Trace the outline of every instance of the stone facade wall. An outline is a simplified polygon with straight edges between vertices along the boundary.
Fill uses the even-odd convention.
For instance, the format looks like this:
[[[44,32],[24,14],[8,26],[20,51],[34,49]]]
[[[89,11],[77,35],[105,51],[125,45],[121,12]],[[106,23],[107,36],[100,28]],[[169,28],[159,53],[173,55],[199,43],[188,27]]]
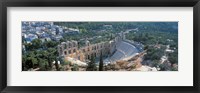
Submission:
[[[85,46],[84,46],[80,48],[78,48],[78,42],[76,41],[72,41],[62,42],[59,46],[58,44],[58,48],[59,56],[70,57],[75,58],[79,60],[84,62],[88,59],[90,59],[93,54],[95,57],[99,57],[102,51],[102,55],[104,56],[108,56],[110,55],[115,51],[117,43],[124,38],[123,34],[119,34],[117,37],[110,41],[103,42],[94,44],[90,44],[89,41],[86,41]]]

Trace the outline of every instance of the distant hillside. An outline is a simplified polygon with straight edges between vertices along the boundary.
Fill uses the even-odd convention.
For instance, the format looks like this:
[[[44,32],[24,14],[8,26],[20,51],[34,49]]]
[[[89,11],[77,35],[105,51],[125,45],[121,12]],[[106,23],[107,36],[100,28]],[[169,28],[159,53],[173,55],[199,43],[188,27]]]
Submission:
[[[90,30],[101,30],[104,26],[105,25],[112,25],[113,29],[114,30],[118,31],[122,31],[126,29],[140,28],[138,29],[147,31],[151,30],[158,31],[163,31],[178,32],[178,22],[54,22],[54,24],[62,26],[64,26],[76,28]]]

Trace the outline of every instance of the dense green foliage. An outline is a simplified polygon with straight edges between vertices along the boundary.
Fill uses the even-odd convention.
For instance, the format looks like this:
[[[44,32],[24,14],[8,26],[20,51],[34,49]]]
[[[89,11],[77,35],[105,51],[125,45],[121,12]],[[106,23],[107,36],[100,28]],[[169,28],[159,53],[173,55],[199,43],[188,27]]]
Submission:
[[[162,48],[157,48],[149,47],[147,50],[147,55],[145,56],[145,60],[160,60],[160,59],[164,54],[164,48],[160,49]]]
[[[89,63],[88,64],[87,68],[85,69],[88,71],[96,71],[97,69],[95,61],[95,57],[96,56],[92,55]]]
[[[24,44],[26,48],[27,53],[23,53],[22,59],[23,65],[22,63],[22,68],[23,70],[27,70],[31,68],[41,67],[40,68],[40,70],[51,70],[52,68],[52,62],[54,61],[58,62],[56,61],[57,59],[57,50],[56,45],[57,47],[57,42],[52,41],[48,41],[43,43],[38,39],[33,40],[31,43],[25,44]],[[57,66],[57,70],[59,70],[58,68]]]
[[[149,38],[152,38],[152,41],[149,43],[153,42],[157,42],[156,41],[153,36],[147,37],[146,36],[153,34],[158,34],[163,35],[159,37],[166,35],[161,33],[164,32],[170,32],[167,34],[174,33],[178,34],[178,26],[177,22],[54,22],[54,24],[71,28],[76,28],[80,30],[80,33],[78,34],[71,35],[65,34],[64,36],[65,40],[77,40],[77,41],[81,39],[91,38],[90,42],[92,43],[96,43],[110,40],[110,39],[115,36],[111,34],[115,34],[118,33],[122,31],[126,31],[128,29],[133,29],[137,28],[140,30],[139,33],[148,32],[148,34],[142,35],[141,34],[137,37],[132,38],[137,41],[142,41],[139,39],[145,40]],[[92,38],[95,36],[101,36],[101,38]],[[166,42],[162,40],[158,41],[161,42],[165,43]],[[132,36],[134,34],[131,34],[128,36]],[[140,38],[141,36],[146,38]],[[165,36],[170,36],[168,35],[167,35]]]
[[[178,27],[178,23],[176,22],[54,22],[55,25],[65,26],[68,27],[81,29],[81,31],[86,32],[88,32],[90,30],[102,30],[106,29],[114,31],[122,31],[126,29],[129,29],[138,28],[142,30],[147,30],[164,31],[177,32]],[[108,26],[105,25],[112,25],[112,28],[111,28]]]
[[[168,56],[168,60],[173,64],[178,64],[178,51],[177,50],[173,53],[169,53]]]

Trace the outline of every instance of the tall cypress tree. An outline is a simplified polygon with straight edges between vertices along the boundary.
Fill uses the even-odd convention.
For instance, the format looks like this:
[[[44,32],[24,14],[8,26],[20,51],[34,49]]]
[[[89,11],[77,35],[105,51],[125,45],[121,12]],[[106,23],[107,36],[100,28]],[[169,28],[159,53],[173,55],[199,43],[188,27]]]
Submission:
[[[100,58],[99,67],[99,71],[103,71],[103,61],[102,52],[101,50]]]

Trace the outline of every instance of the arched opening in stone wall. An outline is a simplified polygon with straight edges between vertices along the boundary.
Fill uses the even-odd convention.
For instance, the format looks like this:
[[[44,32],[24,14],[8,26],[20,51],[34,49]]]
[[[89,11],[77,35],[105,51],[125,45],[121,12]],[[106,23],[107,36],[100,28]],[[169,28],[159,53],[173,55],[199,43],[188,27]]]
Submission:
[[[77,52],[76,51],[76,49],[73,49],[73,53]]]
[[[64,51],[64,54],[67,55],[67,53],[68,52]]]

